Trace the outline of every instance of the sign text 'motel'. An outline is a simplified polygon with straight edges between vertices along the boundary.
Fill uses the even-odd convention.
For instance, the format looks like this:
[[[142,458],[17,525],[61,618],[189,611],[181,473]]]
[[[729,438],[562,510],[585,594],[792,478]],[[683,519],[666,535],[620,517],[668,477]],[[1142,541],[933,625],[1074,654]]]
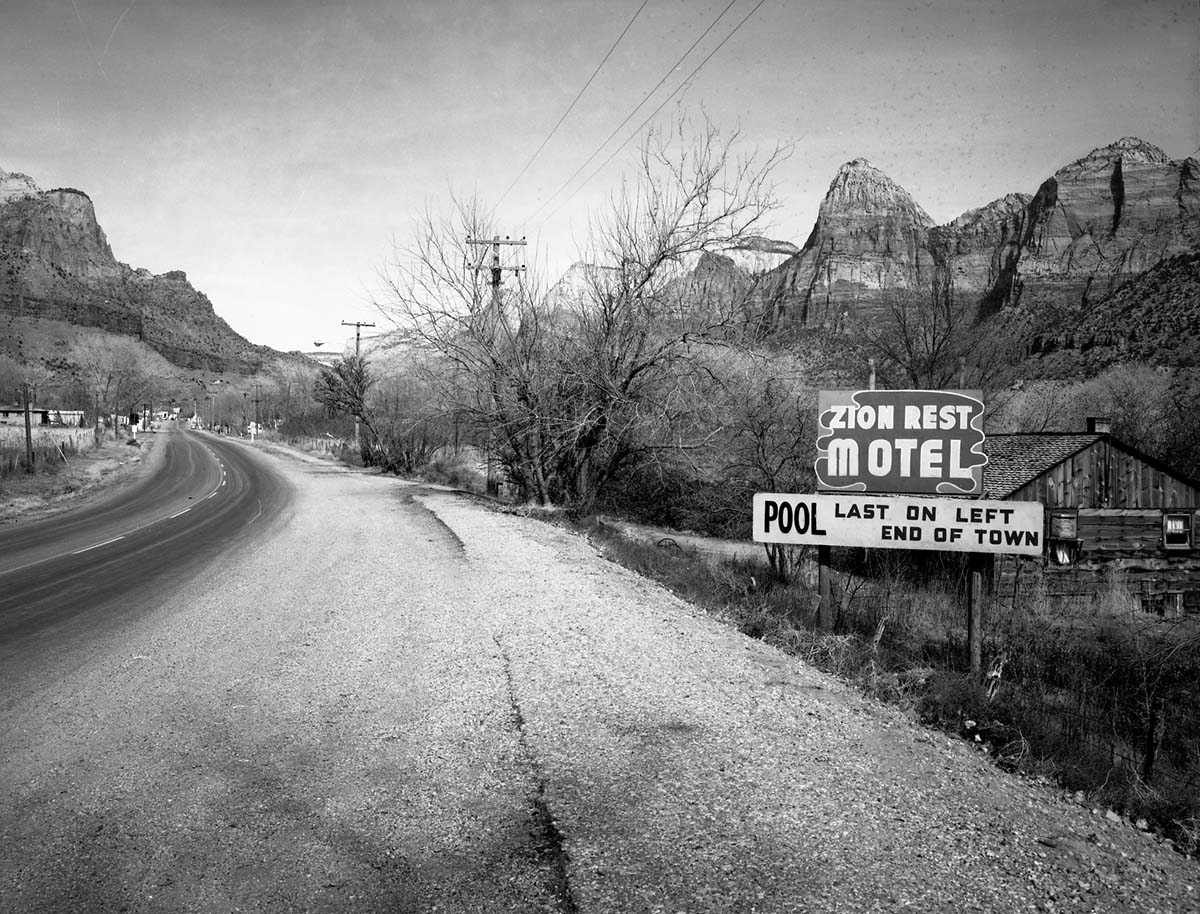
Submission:
[[[983,452],[983,405],[981,392],[913,390],[866,390],[862,391],[821,391],[819,397],[819,426],[815,467],[818,491],[945,495],[979,495],[982,491],[982,470],[988,459]]]
[[[879,498],[857,495],[755,493],[753,500],[753,539],[758,542],[798,545],[838,546],[1040,555],[1043,547],[1044,510],[1041,503],[896,496]]]

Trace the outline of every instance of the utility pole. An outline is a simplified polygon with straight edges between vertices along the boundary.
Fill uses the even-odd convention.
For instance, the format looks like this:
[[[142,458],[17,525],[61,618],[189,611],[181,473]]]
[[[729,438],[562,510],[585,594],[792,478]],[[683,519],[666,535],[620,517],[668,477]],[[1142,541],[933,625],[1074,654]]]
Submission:
[[[355,355],[357,359],[360,355],[361,327],[375,327],[375,323],[365,322],[351,322],[341,321],[342,326],[354,326],[356,332],[355,343],[356,341]],[[355,451],[360,451],[360,428],[358,416],[355,416],[354,429],[354,445]]]
[[[526,244],[525,238],[513,239],[507,235],[503,240],[497,235],[491,239],[473,238],[467,237],[466,242],[468,246],[483,248],[473,264],[469,262],[465,265],[476,273],[486,271],[490,272],[491,300],[492,305],[498,312],[500,307],[500,290],[505,270],[518,275],[526,271],[526,266],[523,262],[515,265],[504,265],[501,253],[502,247],[507,246],[523,248]],[[486,489],[488,496],[498,496],[498,479],[495,471],[494,450],[494,431],[490,424],[488,432]],[[488,248],[492,249],[490,263],[485,263]]]
[[[360,354],[361,328],[366,327],[374,328],[376,325],[370,322],[351,322],[341,321],[342,326],[355,326],[356,334],[355,340],[356,342],[355,354],[357,358]]]

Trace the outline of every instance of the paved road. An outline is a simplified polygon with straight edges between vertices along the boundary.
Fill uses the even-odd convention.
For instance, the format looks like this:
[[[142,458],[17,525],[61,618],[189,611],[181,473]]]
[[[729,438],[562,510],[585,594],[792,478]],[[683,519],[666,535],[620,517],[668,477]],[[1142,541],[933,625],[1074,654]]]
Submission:
[[[277,514],[182,578],[157,578],[140,610],[78,639],[64,638],[86,611],[27,636],[21,656],[6,659],[0,717],[0,912],[306,912],[764,914],[771,912],[1117,912],[1171,914],[1197,911],[1198,868],[1132,828],[1065,799],[1060,791],[999,773],[979,752],[918,727],[802,664],[743,636],[636,575],[611,565],[577,537],[527,519],[487,511],[463,499],[312,461],[254,454],[208,441],[229,469],[244,457],[247,480],[270,458],[269,480],[281,474]]]
[[[222,554],[273,523],[288,506],[291,488],[266,458],[238,442],[190,432],[168,423],[156,442],[151,471],[105,497],[65,514],[0,529],[0,665],[5,669],[7,690],[0,702],[14,699],[22,669],[38,671],[44,666],[43,654],[73,642],[83,642],[159,607],[167,589],[191,578]]]

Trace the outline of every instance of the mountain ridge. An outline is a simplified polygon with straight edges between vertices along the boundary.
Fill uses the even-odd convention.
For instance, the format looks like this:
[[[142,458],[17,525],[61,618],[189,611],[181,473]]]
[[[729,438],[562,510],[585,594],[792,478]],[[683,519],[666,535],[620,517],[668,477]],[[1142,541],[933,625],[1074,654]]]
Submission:
[[[181,368],[250,375],[284,354],[250,342],[235,331],[215,311],[208,298],[192,286],[183,270],[172,270],[159,274],[118,261],[96,216],[93,202],[87,192],[67,187],[43,191],[30,176],[0,169],[0,307],[9,314],[24,318],[56,320],[137,337]]]
[[[860,156],[841,165],[821,205],[814,227],[800,252],[763,277],[764,309],[769,323],[828,327],[841,325],[847,317],[871,317],[898,293],[911,292],[968,300],[982,318],[1019,303],[1036,308],[1071,301],[1084,306],[1167,258],[1200,246],[1200,164],[1192,157],[1174,161],[1155,145],[1135,137],[1123,137],[1061,167],[1031,194],[1012,192],[937,226],[903,188]]]

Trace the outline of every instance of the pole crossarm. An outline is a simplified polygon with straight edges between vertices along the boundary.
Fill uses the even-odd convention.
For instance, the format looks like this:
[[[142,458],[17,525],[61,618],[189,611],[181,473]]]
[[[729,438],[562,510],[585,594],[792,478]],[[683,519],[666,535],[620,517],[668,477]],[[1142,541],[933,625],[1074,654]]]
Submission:
[[[498,287],[501,281],[501,276],[504,271],[515,273],[526,272],[527,268],[524,263],[506,265],[502,264],[501,250],[502,246],[519,247],[525,247],[527,242],[524,237],[516,239],[507,236],[503,239],[498,236],[488,239],[467,237],[466,245],[473,247],[483,247],[475,263],[466,262],[465,266],[476,272],[491,270],[491,283],[492,287]],[[491,264],[484,264],[489,246],[492,250]]]
[[[344,326],[351,326],[355,327],[355,335],[356,346],[355,353],[356,357],[360,355],[361,333],[361,329],[364,327],[374,328],[376,325],[372,322],[365,322],[357,321],[351,322],[343,321],[340,323]]]

